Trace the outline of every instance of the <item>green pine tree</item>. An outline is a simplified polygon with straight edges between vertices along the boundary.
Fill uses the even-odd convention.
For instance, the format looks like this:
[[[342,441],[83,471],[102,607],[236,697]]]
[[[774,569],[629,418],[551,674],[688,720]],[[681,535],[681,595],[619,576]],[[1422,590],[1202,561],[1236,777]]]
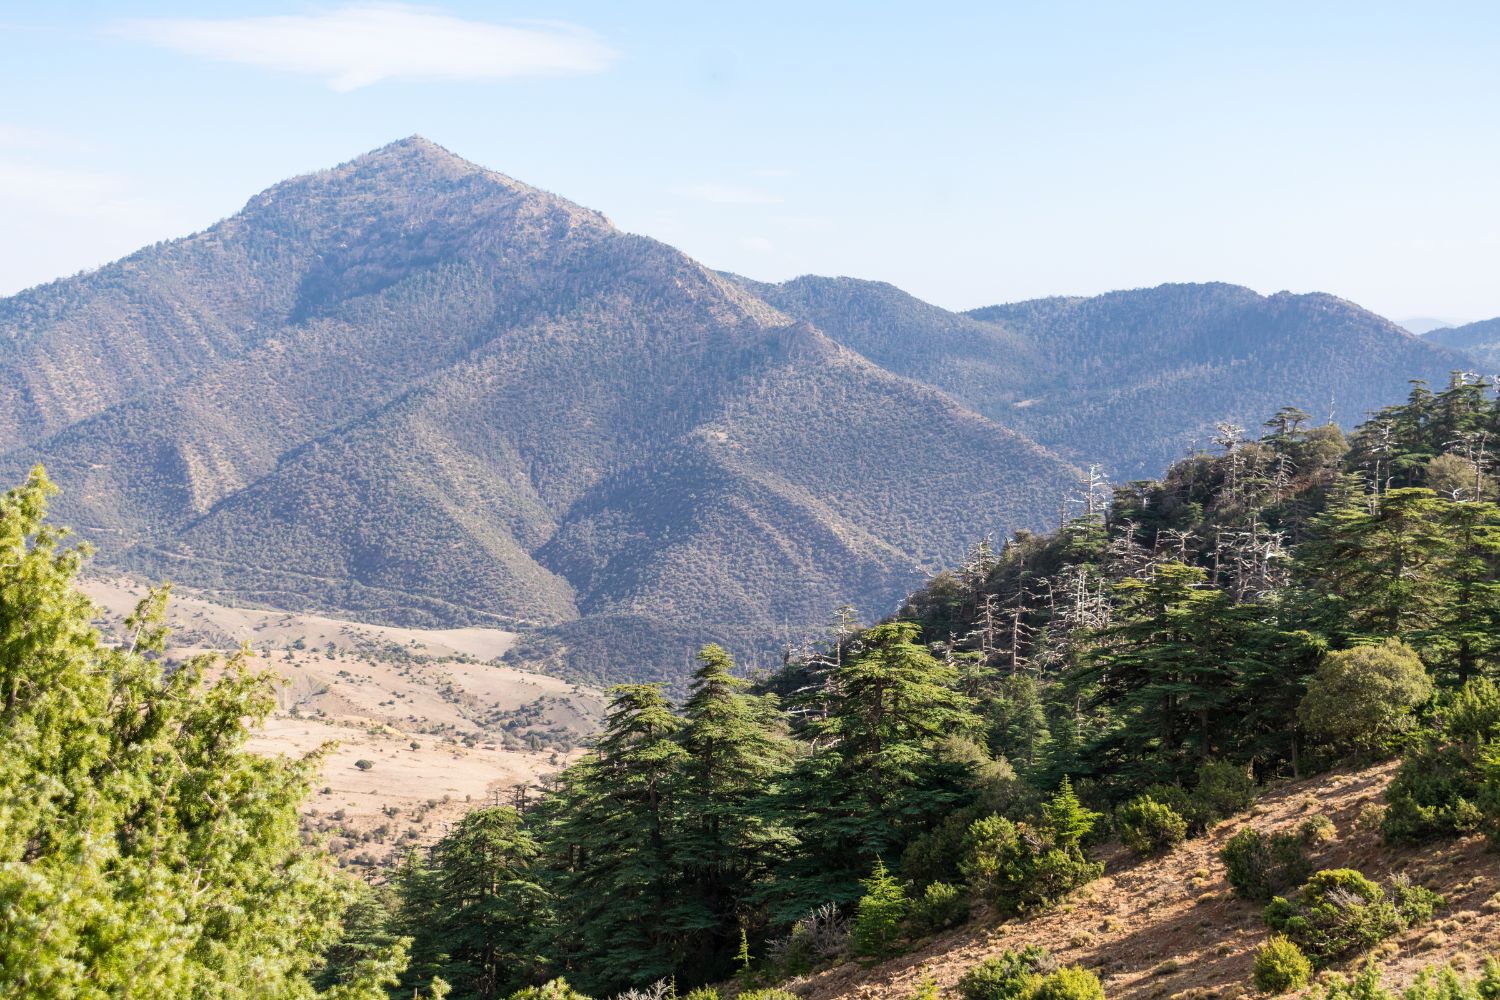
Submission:
[[[723,973],[737,934],[743,938],[752,893],[768,879],[773,866],[790,848],[790,833],[773,813],[773,795],[791,762],[793,749],[773,696],[756,697],[745,693],[746,683],[733,676],[733,660],[720,646],[711,645],[701,649],[689,696],[683,707],[684,724],[677,739],[684,750],[677,801],[681,823],[675,851],[685,884],[673,914],[694,941],[683,967],[689,978],[709,978]]]
[[[852,949],[856,955],[871,958],[881,958],[895,953],[901,937],[901,928],[910,906],[904,888],[889,872],[882,860],[877,859],[869,877],[861,881],[865,894],[860,898],[850,940]]]

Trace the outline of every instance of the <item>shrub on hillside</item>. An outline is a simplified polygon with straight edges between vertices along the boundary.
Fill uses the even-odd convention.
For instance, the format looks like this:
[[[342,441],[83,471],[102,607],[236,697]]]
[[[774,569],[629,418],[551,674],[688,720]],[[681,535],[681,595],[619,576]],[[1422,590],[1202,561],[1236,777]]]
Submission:
[[[1234,835],[1219,852],[1225,866],[1227,879],[1235,895],[1251,901],[1266,902],[1279,892],[1299,884],[1306,879],[1312,868],[1300,837],[1278,832],[1269,836],[1247,826]]]
[[[1023,823],[1017,824],[996,815],[976,822],[970,828],[962,870],[973,890],[1003,912],[1015,912],[1056,902],[1073,889],[1102,874],[1102,865],[1088,862],[1078,848],[1063,849],[1045,828]]]
[[[1331,819],[1325,814],[1319,813],[1304,820],[1298,827],[1298,838],[1304,845],[1311,846],[1330,843],[1337,839],[1337,828]]]
[[[1226,761],[1206,761],[1195,771],[1196,783],[1193,790],[1193,797],[1205,819],[1207,826],[1248,809],[1255,802],[1256,788],[1252,775],[1246,766]]]
[[[1014,912],[1055,902],[1075,888],[1101,875],[1104,866],[1087,861],[1080,846],[1092,830],[1099,814],[1083,807],[1065,778],[1057,794],[1042,807],[1042,816],[1032,823],[1015,823],[996,815],[974,822],[968,831],[961,870],[974,890],[1004,912]]]
[[[1031,1000],[1105,1000],[1105,994],[1100,980],[1094,973],[1076,965],[1057,970],[1044,978],[1037,985],[1031,996]]]
[[[1444,904],[1445,900],[1441,895],[1413,882],[1406,873],[1398,873],[1391,878],[1388,884],[1390,897],[1405,927],[1425,923],[1431,919],[1436,909]]]
[[[1433,684],[1416,652],[1399,640],[1391,637],[1382,643],[1328,653],[1319,665],[1298,708],[1299,718],[1312,735],[1342,750],[1367,753],[1378,750],[1409,725],[1412,710],[1432,696]]]
[[[1393,886],[1390,897],[1378,885],[1353,869],[1332,869],[1315,873],[1292,900],[1278,896],[1267,906],[1265,920],[1272,929],[1285,935],[1318,965],[1370,950],[1374,945],[1413,924],[1430,918],[1433,910],[1443,898],[1405,880]]]
[[[1186,821],[1189,834],[1198,834],[1222,820],[1248,809],[1255,800],[1255,785],[1249,772],[1245,767],[1226,761],[1205,761],[1196,769],[1193,786],[1189,789],[1179,785],[1155,784],[1145,787],[1143,795],[1171,809]]]
[[[1337,973],[1329,977],[1319,1000],[1500,1000],[1500,961],[1492,958],[1486,961],[1482,974],[1477,978],[1462,977],[1451,967],[1423,970],[1409,988],[1397,994],[1382,985],[1379,968],[1371,963],[1352,979]]]
[[[786,990],[774,988],[752,990],[739,994],[739,1000],[801,1000],[797,995]]]
[[[939,748],[940,760],[969,773],[967,784],[974,797],[972,804],[948,813],[936,826],[912,840],[901,856],[900,869],[903,876],[919,885],[935,881],[954,882],[962,876],[959,869],[968,828],[977,820],[990,815],[999,815],[1016,820],[1036,813],[1041,802],[1035,789],[1019,777],[1005,758],[993,759],[980,747],[956,737],[949,737]]]
[[[908,1000],[941,1000],[941,994],[936,983],[933,979],[929,978],[922,981],[915,992],[909,995]]]
[[[1436,724],[1403,758],[1401,765],[1386,793],[1388,805],[1380,824],[1383,837],[1392,844],[1416,844],[1437,838],[1469,834],[1484,826],[1493,832],[1500,828],[1500,781],[1486,780],[1486,760],[1495,753],[1500,734],[1500,688],[1486,678],[1474,679],[1444,701]]]
[[[914,935],[926,935],[954,926],[962,921],[969,913],[969,901],[966,893],[958,887],[944,882],[935,882],[926,886],[921,894],[913,901],[908,918],[908,925]]]
[[[1313,971],[1311,962],[1294,943],[1282,936],[1273,936],[1256,953],[1253,966],[1252,979],[1258,989],[1266,993],[1278,994],[1301,988],[1309,982]]]
[[[1182,842],[1186,838],[1187,822],[1169,806],[1158,802],[1148,796],[1141,796],[1128,803],[1117,812],[1115,821],[1123,843],[1135,854],[1145,856],[1162,852]]]
[[[959,979],[958,990],[963,1000],[1028,1000],[1042,979],[1057,969],[1056,962],[1045,948],[1029,946],[1021,951],[1006,951],[971,968]]]

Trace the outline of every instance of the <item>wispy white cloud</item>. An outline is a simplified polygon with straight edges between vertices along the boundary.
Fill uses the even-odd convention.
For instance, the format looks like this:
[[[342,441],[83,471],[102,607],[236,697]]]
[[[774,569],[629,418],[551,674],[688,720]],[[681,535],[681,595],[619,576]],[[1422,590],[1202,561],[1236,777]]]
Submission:
[[[783,200],[779,195],[757,188],[729,183],[711,182],[702,182],[675,189],[677,194],[698,201],[723,204],[777,204]]]
[[[356,4],[320,13],[228,19],[161,18],[133,19],[116,25],[118,35],[197,56],[278,71],[323,76],[335,91],[347,92],[386,80],[472,80],[598,73],[612,65],[618,55],[593,34],[571,25],[539,22],[500,24],[459,18],[427,8],[395,4]]]
[[[749,250],[765,253],[774,251],[775,247],[774,243],[768,238],[760,236],[750,236],[740,240],[741,246]]]

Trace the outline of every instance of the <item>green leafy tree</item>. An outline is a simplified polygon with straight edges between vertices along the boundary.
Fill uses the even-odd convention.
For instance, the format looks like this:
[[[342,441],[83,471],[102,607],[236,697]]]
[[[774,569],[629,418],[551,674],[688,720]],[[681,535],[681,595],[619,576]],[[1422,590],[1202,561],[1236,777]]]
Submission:
[[[85,553],[45,520],[47,496],[54,490],[39,467],[23,485],[0,498],[0,994],[38,998],[91,996],[314,997],[310,976],[339,936],[339,924],[354,893],[323,852],[302,845],[296,813],[320,762],[317,754],[297,760],[256,756],[244,750],[250,727],[274,707],[271,678],[248,670],[246,653],[230,658],[216,682],[205,680],[213,659],[197,657],[169,672],[163,670],[165,588],[147,597],[128,621],[125,642],[112,646],[93,628],[94,609],[74,584]],[[382,999],[405,964],[405,943],[397,940],[358,959],[322,995],[343,1000]]]
[[[1342,749],[1366,752],[1378,749],[1408,724],[1412,710],[1430,698],[1434,687],[1417,653],[1392,637],[1382,643],[1329,653],[1319,666],[1298,709],[1299,717],[1311,734]]]

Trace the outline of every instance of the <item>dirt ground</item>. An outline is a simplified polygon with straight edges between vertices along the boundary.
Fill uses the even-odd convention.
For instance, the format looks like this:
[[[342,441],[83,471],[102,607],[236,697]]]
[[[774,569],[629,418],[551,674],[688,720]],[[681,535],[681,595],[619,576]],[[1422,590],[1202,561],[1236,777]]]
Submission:
[[[596,728],[604,707],[601,693],[557,678],[528,673],[495,663],[515,639],[513,633],[481,628],[430,630],[378,626],[312,615],[222,606],[189,593],[172,594],[170,660],[250,646],[253,667],[271,670],[281,678],[277,710],[254,734],[249,747],[256,752],[300,756],[332,743],[320,780],[304,808],[308,836],[324,837],[340,863],[378,870],[410,848],[433,842],[469,809],[481,804],[512,801],[519,787],[529,794],[576,755],[579,742]],[[101,625],[115,629],[145,593],[145,585],[123,577],[85,579],[83,588],[101,608]]]
[[[1367,805],[1378,802],[1396,767],[1388,765],[1286,784],[1263,796],[1251,813],[1223,823],[1163,857],[1138,862],[1120,849],[1106,856],[1106,874],[1056,909],[1025,919],[997,920],[982,913],[971,924],[925,942],[908,955],[868,968],[852,961],[789,985],[799,996],[821,1000],[911,997],[926,978],[939,985],[943,997],[957,997],[956,982],[968,968],[1004,950],[1038,944],[1049,948],[1062,964],[1080,964],[1098,973],[1110,1000],[1173,998],[1177,1000],[1231,999],[1256,993],[1250,978],[1254,950],[1268,937],[1259,906],[1232,897],[1217,851],[1245,824],[1265,830],[1291,829],[1318,812],[1333,820],[1338,836],[1313,856],[1318,868],[1353,867],[1381,880],[1399,870],[1448,898],[1433,921],[1382,945],[1374,955],[1390,984],[1405,985],[1425,966],[1448,963],[1472,973],[1478,971],[1486,955],[1500,951],[1500,853],[1489,851],[1482,838],[1472,837],[1419,850],[1394,850],[1383,847],[1375,830],[1358,818]]]

